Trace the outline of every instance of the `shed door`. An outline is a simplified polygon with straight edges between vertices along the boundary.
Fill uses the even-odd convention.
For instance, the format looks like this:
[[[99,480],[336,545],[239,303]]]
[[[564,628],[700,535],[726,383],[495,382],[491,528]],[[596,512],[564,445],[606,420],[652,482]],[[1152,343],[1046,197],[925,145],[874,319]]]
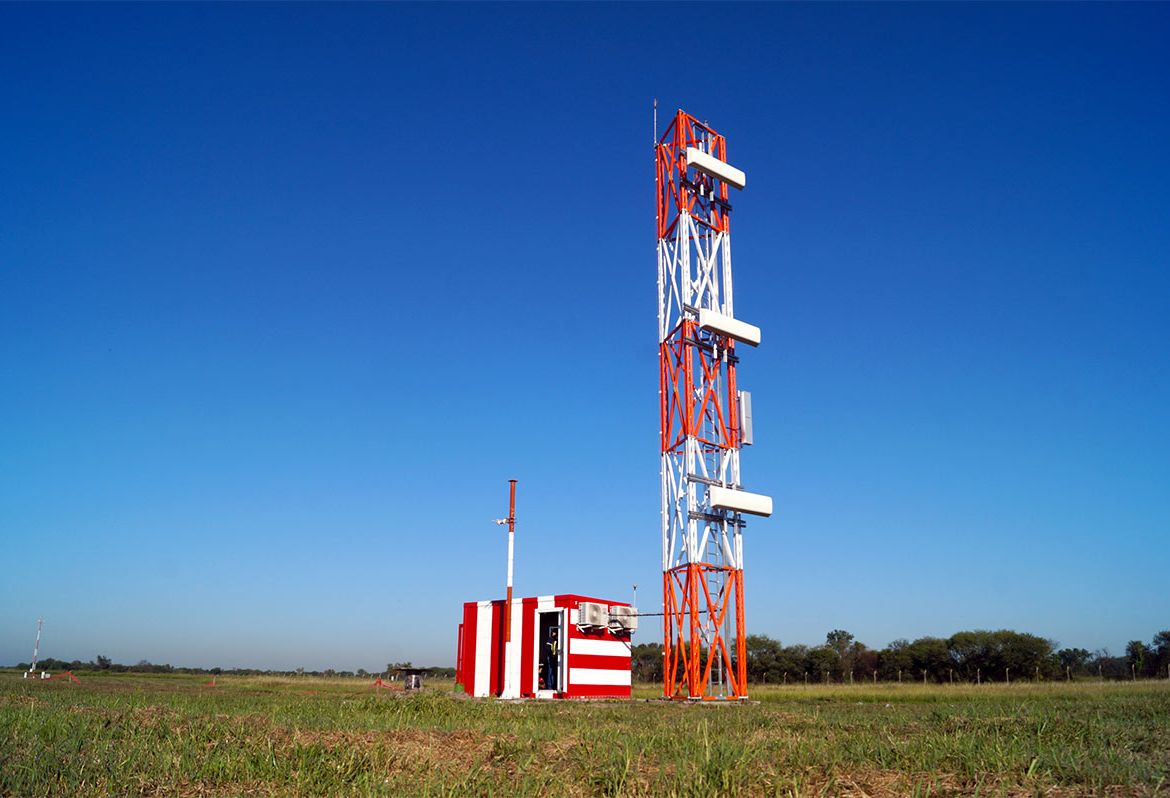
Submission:
[[[533,671],[534,679],[533,692],[542,697],[550,697],[555,693],[565,691],[565,668],[566,656],[565,611],[559,608],[554,610],[538,611],[538,618],[536,642],[534,654],[535,660]]]

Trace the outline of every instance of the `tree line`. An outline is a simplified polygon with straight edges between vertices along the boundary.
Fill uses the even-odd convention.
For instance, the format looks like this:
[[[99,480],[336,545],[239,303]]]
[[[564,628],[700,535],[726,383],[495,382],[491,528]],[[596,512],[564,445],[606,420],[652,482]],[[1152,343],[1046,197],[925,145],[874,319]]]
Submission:
[[[978,630],[957,632],[948,638],[924,637],[911,641],[899,638],[882,649],[870,649],[846,630],[829,631],[823,644],[783,646],[780,642],[764,635],[749,635],[746,639],[748,680],[754,683],[843,683],[869,681],[967,682],[971,683],[1088,678],[1119,679],[1170,678],[1170,630],[1157,633],[1149,644],[1135,640],[1127,644],[1124,656],[1111,656],[1105,649],[1093,652],[1080,648],[1058,648],[1056,643],[1035,635],[1008,630]],[[646,642],[632,647],[633,679],[660,683],[663,675],[663,645]]]
[[[1082,648],[1058,648],[1054,642],[1035,635],[1007,630],[978,630],[957,632],[948,638],[924,637],[911,641],[899,638],[882,649],[870,649],[846,630],[829,631],[823,644],[783,646],[780,642],[764,635],[747,636],[747,676],[752,683],[844,683],[862,681],[992,682],[1086,678],[1118,679],[1170,678],[1170,629],[1156,633],[1150,642],[1130,640],[1123,655],[1114,656],[1103,650],[1092,652]],[[141,660],[132,665],[119,664],[100,654],[92,661],[43,659],[37,665],[45,671],[88,670],[108,672],[296,676],[372,678],[380,674],[362,670],[334,670],[177,667]],[[633,645],[631,667],[635,681],[662,682],[663,656],[660,642]],[[434,677],[455,678],[454,667],[429,668]],[[389,662],[382,676],[398,668],[411,668],[411,662]],[[28,662],[16,664],[17,669],[28,670]]]
[[[301,676],[349,678],[373,678],[379,675],[385,675],[397,668],[412,668],[411,662],[389,662],[382,673],[372,673],[362,668],[354,670],[336,670],[331,668],[322,670],[308,670],[301,668],[290,670],[243,668],[225,668],[178,667],[167,664],[155,664],[143,659],[132,665],[116,663],[106,656],[98,654],[95,659],[88,661],[74,660],[68,661],[51,658],[45,658],[38,661],[38,669],[50,672],[71,671],[103,671],[114,673],[192,674],[196,675],[283,676]],[[441,678],[455,678],[455,667],[436,667],[428,669],[433,676]],[[28,670],[30,663],[24,662],[14,666],[19,670]]]

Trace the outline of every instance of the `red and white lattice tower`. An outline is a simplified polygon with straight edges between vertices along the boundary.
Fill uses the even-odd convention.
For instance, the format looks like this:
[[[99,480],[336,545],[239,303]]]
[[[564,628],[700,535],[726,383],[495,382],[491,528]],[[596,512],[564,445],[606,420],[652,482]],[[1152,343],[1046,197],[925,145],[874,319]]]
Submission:
[[[743,189],[744,173],[728,164],[725,138],[680,109],[656,144],[658,296],[660,354],[661,514],[664,609],[664,695],[669,698],[743,698],[747,697],[742,532],[744,514],[771,515],[772,498],[742,490],[740,447],[751,442],[750,395],[737,389],[735,343],[760,344],[760,329],[734,318],[729,220],[729,188]]]

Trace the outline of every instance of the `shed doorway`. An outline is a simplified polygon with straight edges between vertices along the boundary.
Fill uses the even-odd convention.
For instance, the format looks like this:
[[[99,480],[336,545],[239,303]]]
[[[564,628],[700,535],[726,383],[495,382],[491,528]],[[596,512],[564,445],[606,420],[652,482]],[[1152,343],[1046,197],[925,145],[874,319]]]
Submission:
[[[564,679],[565,645],[564,610],[559,609],[538,612],[538,632],[535,650],[536,661],[534,671],[536,683],[535,688],[537,694],[543,697],[550,697],[565,690]]]

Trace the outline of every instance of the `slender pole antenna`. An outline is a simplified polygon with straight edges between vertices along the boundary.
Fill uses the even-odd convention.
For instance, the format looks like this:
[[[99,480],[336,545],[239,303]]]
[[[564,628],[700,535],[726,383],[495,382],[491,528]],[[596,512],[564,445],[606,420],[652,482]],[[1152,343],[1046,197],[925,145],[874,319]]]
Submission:
[[[39,652],[39,646],[41,639],[43,624],[43,619],[38,619],[37,624],[37,633],[30,667],[24,678],[27,678],[31,674],[35,676]]]
[[[43,625],[43,619],[38,619],[37,633],[31,665],[31,670],[35,671],[39,653],[39,647]]]
[[[514,533],[515,523],[515,496],[517,480],[509,480],[510,490],[508,523],[508,550],[505,619],[505,643],[511,643],[511,617],[513,590]]]
[[[512,683],[511,675],[512,649],[511,640],[513,584],[514,542],[515,516],[515,497],[517,480],[511,479],[509,483],[509,513],[507,518],[495,520],[498,525],[508,524],[508,542],[506,596],[504,610],[504,685],[502,698],[515,698],[519,696],[513,693],[514,687]]]
[[[652,157],[654,162],[656,195],[655,199],[656,213],[656,224],[658,214],[657,207],[659,200],[658,193],[660,193],[658,155],[657,150],[658,146],[657,125],[657,98],[654,97],[652,115],[653,119],[652,142]]]

